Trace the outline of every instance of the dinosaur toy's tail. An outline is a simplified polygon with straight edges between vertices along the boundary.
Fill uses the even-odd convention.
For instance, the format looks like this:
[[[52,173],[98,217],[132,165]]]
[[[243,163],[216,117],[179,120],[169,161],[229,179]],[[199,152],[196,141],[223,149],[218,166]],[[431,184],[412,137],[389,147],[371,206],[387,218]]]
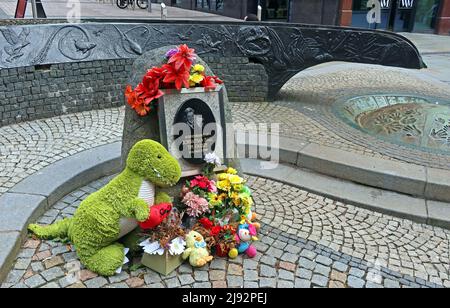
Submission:
[[[30,224],[28,228],[29,231],[35,234],[38,238],[43,239],[52,239],[59,238],[63,239],[69,237],[69,229],[72,223],[72,219],[66,218],[55,223],[51,225],[45,226],[40,226],[36,224]]]

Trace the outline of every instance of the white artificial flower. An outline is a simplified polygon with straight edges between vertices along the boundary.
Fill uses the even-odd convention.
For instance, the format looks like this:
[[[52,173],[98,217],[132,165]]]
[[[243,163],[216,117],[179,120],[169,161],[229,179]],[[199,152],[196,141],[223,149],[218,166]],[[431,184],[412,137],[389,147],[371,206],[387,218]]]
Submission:
[[[209,164],[213,164],[217,166],[221,166],[222,163],[221,162],[220,158],[213,152],[214,153],[209,153],[205,155],[205,162]]]
[[[185,251],[186,243],[183,238],[179,237],[173,240],[172,240],[169,246],[169,251],[171,255],[180,255]]]
[[[150,242],[148,239],[140,244],[141,247],[143,247],[145,253],[152,255],[158,254],[159,255],[163,255],[165,250],[160,246],[159,242],[155,241],[156,242]]]

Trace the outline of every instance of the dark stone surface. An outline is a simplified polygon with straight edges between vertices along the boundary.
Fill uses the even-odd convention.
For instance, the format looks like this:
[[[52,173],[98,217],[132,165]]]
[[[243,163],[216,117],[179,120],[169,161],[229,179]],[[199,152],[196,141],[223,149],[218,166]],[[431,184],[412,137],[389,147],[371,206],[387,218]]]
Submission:
[[[395,33],[376,31],[372,30],[282,23],[212,22],[193,22],[183,21],[136,23],[127,23],[123,23],[95,23],[9,26],[1,27],[0,48],[4,53],[0,64],[0,68],[19,67],[52,63],[59,63],[114,59],[123,59],[136,58],[145,52],[165,45],[169,42],[176,45],[184,43],[196,48],[200,55],[223,57],[245,57],[264,66],[269,78],[269,98],[273,98],[288,80],[297,73],[309,67],[322,63],[333,61],[341,61],[376,64],[418,69],[425,66],[416,47],[407,39]]]
[[[152,139],[160,142],[160,135],[158,118],[157,113],[151,113],[150,115],[143,117],[140,116],[126,104],[126,110],[124,124],[124,131],[122,141],[122,165],[124,165],[129,152],[132,146],[139,141],[143,139]],[[148,52],[137,58],[133,64],[132,67],[128,84],[132,85],[134,87],[141,82],[143,77],[149,68],[162,65],[167,51],[176,46],[165,46]],[[233,123],[230,107],[228,103],[228,98],[226,88],[224,92],[225,119],[226,123]],[[215,75],[208,65],[201,57],[197,57],[196,64],[202,64],[205,68],[205,73],[208,75]],[[237,168],[240,168],[238,160],[232,159],[238,156],[233,154],[228,164]]]

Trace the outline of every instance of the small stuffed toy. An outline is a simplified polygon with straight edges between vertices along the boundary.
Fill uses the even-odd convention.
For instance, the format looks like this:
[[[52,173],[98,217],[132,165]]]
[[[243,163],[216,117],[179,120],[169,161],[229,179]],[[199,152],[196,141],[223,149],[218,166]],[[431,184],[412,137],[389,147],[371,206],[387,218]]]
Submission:
[[[257,234],[256,228],[251,224],[246,223],[239,225],[238,230],[236,234],[236,242],[238,245],[238,247],[230,250],[229,257],[233,259],[237,257],[239,254],[246,253],[248,257],[253,258],[256,256],[257,252],[256,248],[252,244],[251,246],[251,241],[255,241],[258,240],[256,236]]]
[[[182,256],[183,260],[189,259],[190,264],[194,267],[201,267],[212,261],[213,257],[209,253],[206,247],[206,243],[202,235],[196,231],[192,231],[187,234],[186,241],[187,248],[184,252]]]

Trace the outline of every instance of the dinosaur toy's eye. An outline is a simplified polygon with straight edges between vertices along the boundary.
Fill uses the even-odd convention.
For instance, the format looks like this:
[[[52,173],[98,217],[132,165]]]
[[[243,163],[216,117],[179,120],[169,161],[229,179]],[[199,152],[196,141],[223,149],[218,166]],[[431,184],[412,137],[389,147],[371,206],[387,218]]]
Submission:
[[[157,158],[160,159],[162,158],[162,155],[160,154],[158,154]]]

